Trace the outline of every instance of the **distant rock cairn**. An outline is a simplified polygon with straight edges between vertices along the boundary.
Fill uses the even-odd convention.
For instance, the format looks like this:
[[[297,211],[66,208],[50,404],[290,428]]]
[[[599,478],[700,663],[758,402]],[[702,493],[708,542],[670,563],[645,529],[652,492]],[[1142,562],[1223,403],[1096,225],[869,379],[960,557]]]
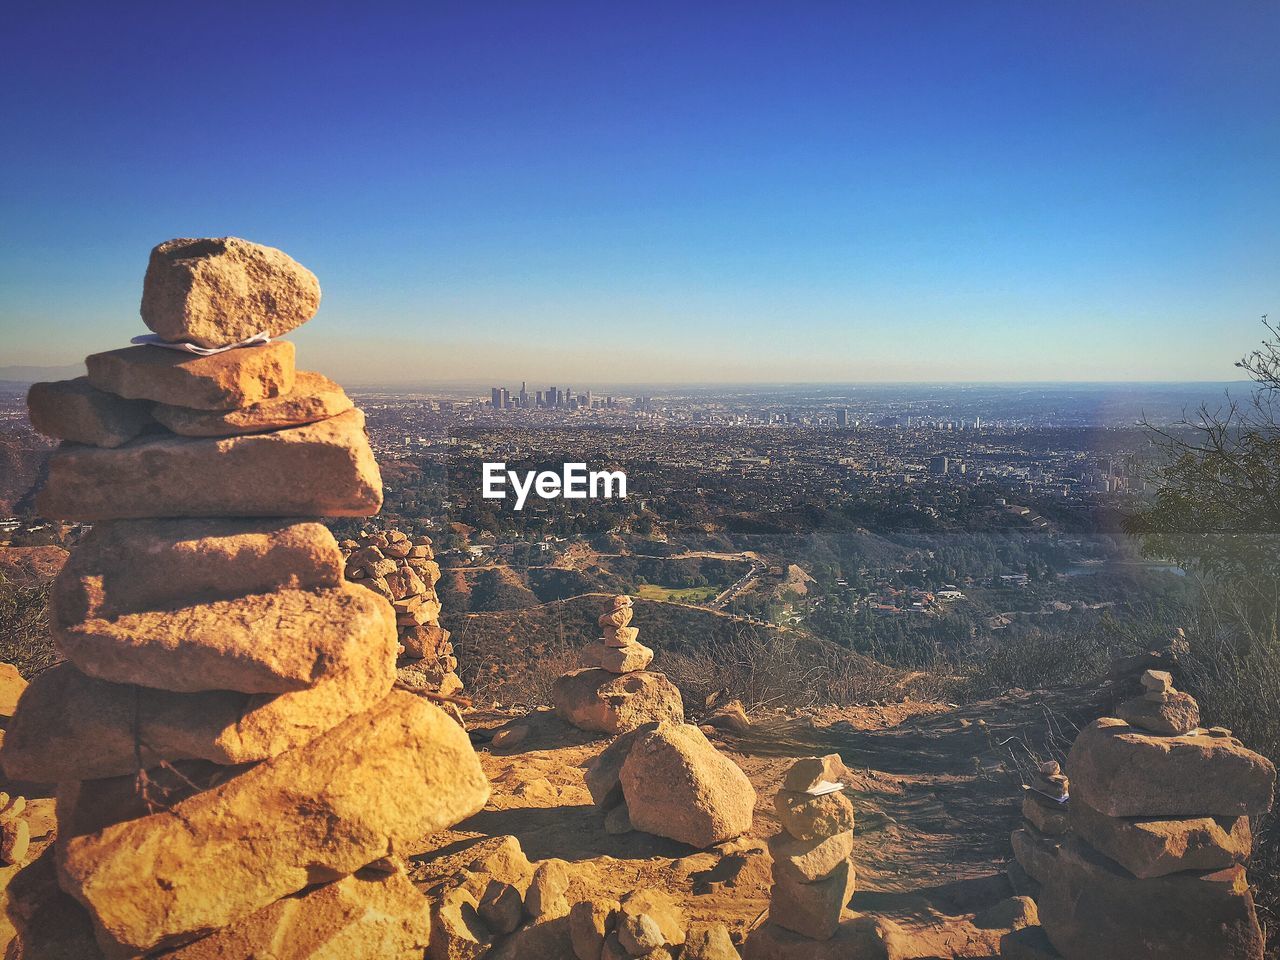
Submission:
[[[1219,960],[1262,960],[1264,944],[1244,866],[1253,848],[1249,817],[1266,813],[1272,806],[1276,770],[1269,760],[1246,748],[1223,727],[1200,728],[1200,708],[1193,697],[1176,689],[1169,671],[1146,669],[1140,676],[1141,693],[1119,705],[1115,717],[1103,717],[1082,730],[1068,753],[1064,774],[1055,763],[1044,764],[1023,798],[1024,823],[1011,837],[1020,876],[1037,902],[1041,927],[1021,930],[1007,938],[1001,955],[1011,959],[1028,957],[1073,960],[1148,960],[1201,957]]]
[[[638,642],[638,628],[632,627],[633,605],[630,597],[620,595],[612,598],[598,620],[604,636],[584,649],[580,658],[585,667],[559,677],[553,687],[552,696],[557,713],[566,721],[582,729],[609,734],[625,733],[647,723],[669,720],[680,723],[684,720],[683,702],[678,689],[664,675],[646,670],[653,659],[653,651]]]
[[[286,942],[289,956],[421,957],[429,935],[426,903],[401,870],[398,858],[422,850],[422,839],[480,810],[490,789],[464,731],[429,701],[394,687],[398,617],[389,599],[345,581],[343,552],[325,526],[306,517],[371,516],[382,506],[381,479],[364,431],[364,419],[338,387],[319,375],[295,371],[293,344],[273,339],[311,318],[320,300],[316,277],[278,250],[228,238],[171,241],[155,248],[146,274],[142,315],[161,341],[227,350],[206,354],[147,344],[89,356],[87,378],[33,386],[28,403],[37,428],[61,440],[37,503],[46,517],[95,523],[52,587],[51,633],[67,661],[35,679],[22,696],[4,740],[0,760],[11,779],[58,783],[57,883],[85,909],[100,950],[110,958],[164,953],[172,959],[273,955]],[[22,955],[50,955],[28,926]]]
[[[390,601],[395,612],[402,662],[397,674],[402,683],[415,689],[447,696],[455,695],[463,689],[449,631],[440,626],[441,602],[434,587],[441,577],[439,564],[435,562],[431,538],[423,535],[411,538],[399,529],[364,534],[356,540],[344,540],[340,544],[346,564],[346,579],[367,587]]]

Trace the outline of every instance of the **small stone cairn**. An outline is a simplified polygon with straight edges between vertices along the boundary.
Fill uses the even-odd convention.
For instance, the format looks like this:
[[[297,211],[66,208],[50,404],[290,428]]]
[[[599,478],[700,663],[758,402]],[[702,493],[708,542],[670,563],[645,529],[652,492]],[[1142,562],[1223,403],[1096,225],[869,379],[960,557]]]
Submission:
[[[399,529],[363,534],[356,540],[344,540],[339,544],[344,557],[346,578],[372,590],[390,601],[395,611],[398,637],[404,663],[399,670],[399,678],[411,687],[444,696],[453,696],[463,689],[449,631],[439,625],[441,603],[434,588],[441,576],[439,565],[435,562],[431,538],[424,535],[411,538]]]
[[[750,934],[743,953],[746,960],[771,960],[775,958],[881,958],[894,955],[893,940],[896,932],[890,923],[858,915],[846,908],[856,888],[856,871],[852,860],[855,819],[854,807],[843,791],[848,772],[838,754],[798,759],[790,768],[773,802],[783,830],[767,842],[773,861],[773,882],[768,921]]]
[[[33,386],[28,403],[36,428],[61,440],[37,502],[43,516],[94,523],[51,588],[51,632],[66,661],[36,678],[23,693],[5,735],[0,759],[10,779],[57,784],[57,884],[73,898],[56,930],[20,929],[22,956],[64,956],[78,922],[108,958],[163,954],[171,960],[277,955],[365,958],[421,958],[428,936],[427,910],[398,860],[425,848],[424,839],[481,809],[490,788],[464,731],[428,700],[393,688],[397,639],[395,610],[373,591],[345,582],[343,554],[326,527],[306,517],[373,516],[382,504],[381,479],[358,411],[339,387],[319,375],[295,371],[293,344],[276,338],[311,319],[321,295],[315,276],[280,251],[232,238],[170,241],[153,250],[144,283],[141,317],[156,334],[155,342],[89,356],[87,378]],[[21,826],[5,834],[13,857],[22,843]]]
[[[651,649],[638,642],[638,629],[630,625],[634,615],[631,597],[620,595],[612,598],[598,620],[604,636],[583,650],[581,657],[583,668],[563,675],[554,683],[552,695],[557,713],[566,721],[584,730],[613,734],[625,733],[645,724],[667,720],[682,723],[684,719],[683,702],[678,689],[664,675],[646,670],[655,656]]]
[[[1158,960],[1210,957],[1220,960],[1261,960],[1265,948],[1244,866],[1252,850],[1251,817],[1267,813],[1273,802],[1275,768],[1269,760],[1248,749],[1224,727],[1201,728],[1199,706],[1192,696],[1176,689],[1169,671],[1148,669],[1140,675],[1141,693],[1119,704],[1115,717],[1103,717],[1082,730],[1071,748],[1063,772],[1048,763],[1023,798],[1024,823],[1012,836],[1016,860],[1031,880],[1041,925],[1013,933],[1003,945],[1002,956],[1009,959],[1062,957],[1068,960]]]

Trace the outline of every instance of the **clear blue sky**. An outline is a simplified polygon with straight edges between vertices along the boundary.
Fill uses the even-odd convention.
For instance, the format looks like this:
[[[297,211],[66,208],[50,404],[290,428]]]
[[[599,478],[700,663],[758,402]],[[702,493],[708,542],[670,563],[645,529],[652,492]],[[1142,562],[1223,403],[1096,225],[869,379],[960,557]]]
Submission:
[[[1280,314],[1280,7],[1273,2],[1094,2],[594,3],[345,4],[20,2],[7,5],[0,58],[0,365],[67,363],[143,331],[136,309],[149,247],[172,236],[236,235],[281,247],[317,272],[325,292],[320,315],[295,336],[304,362],[350,381],[474,379],[533,382],[1145,379],[1231,379],[1231,363],[1260,338],[1259,314]]]

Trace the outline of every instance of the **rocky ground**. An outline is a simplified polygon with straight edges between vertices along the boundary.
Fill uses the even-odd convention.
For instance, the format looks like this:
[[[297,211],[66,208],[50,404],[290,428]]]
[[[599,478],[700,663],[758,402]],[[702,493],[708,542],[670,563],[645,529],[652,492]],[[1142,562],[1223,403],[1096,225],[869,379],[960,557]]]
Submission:
[[[678,899],[690,920],[723,921],[737,941],[763,917],[768,905],[770,874],[765,840],[780,830],[771,799],[786,769],[796,757],[837,752],[857,775],[850,792],[858,813],[854,858],[859,876],[853,909],[892,918],[909,934],[913,957],[995,957],[1009,925],[1003,914],[1013,891],[1003,873],[1025,778],[1035,759],[1061,754],[1099,696],[1097,691],[1078,690],[1048,693],[1014,691],[998,699],[961,707],[919,702],[842,709],[755,713],[749,731],[713,734],[718,746],[745,770],[759,796],[751,835],[704,852],[642,833],[608,835],[583,781],[583,768],[609,741],[563,724],[549,709],[528,715],[482,710],[469,718],[494,794],[484,810],[436,839],[438,850],[413,865],[415,879],[429,882],[456,868],[451,856],[477,837],[515,835],[531,861],[557,857],[573,864],[573,895],[617,897],[641,886],[666,890]],[[486,741],[501,728],[523,724],[530,730],[520,744],[503,749]]]

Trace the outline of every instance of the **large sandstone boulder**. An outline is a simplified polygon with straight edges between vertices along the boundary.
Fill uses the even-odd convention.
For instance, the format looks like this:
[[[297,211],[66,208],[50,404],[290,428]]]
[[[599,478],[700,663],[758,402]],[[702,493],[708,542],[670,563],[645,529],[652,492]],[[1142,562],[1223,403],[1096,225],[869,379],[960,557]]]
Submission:
[[[348,583],[336,588],[310,591],[282,590],[168,610],[148,611],[67,623],[55,607],[50,628],[60,650],[86,674],[100,679],[179,692],[233,690],[248,693],[279,693],[304,689],[333,674],[357,667],[359,655],[395,640],[395,614],[385,600],[360,587]]]
[[[357,409],[327,420],[294,429],[220,439],[201,439],[149,435],[113,450],[64,444],[50,457],[48,478],[36,501],[41,515],[52,518],[91,521],[153,517],[372,516],[382,507],[382,481],[364,429],[364,415]]]
[[[678,689],[663,675],[644,671],[620,675],[598,668],[586,668],[564,674],[555,681],[552,695],[557,714],[564,720],[584,730],[613,734],[623,733],[647,723],[663,721],[684,722],[683,703]]]
[[[274,398],[266,399],[242,408],[225,411],[207,411],[163,404],[157,405],[150,415],[177,434],[196,437],[220,437],[290,428],[330,418],[353,408],[353,404],[339,385],[318,373],[306,371],[297,371],[292,391]]]
[[[201,356],[153,346],[133,346],[87,356],[85,360],[89,384],[98,389],[127,399],[144,400],[204,410],[230,410],[288,393],[293,387],[295,376],[295,347],[286,340],[209,355]]]
[[[215,933],[163,955],[163,960],[235,960],[269,956],[274,960],[421,960],[429,940],[430,926],[428,902],[403,873],[382,874],[366,871],[316,887],[277,901]]]
[[[28,390],[27,405],[32,426],[42,434],[62,440],[102,447],[117,447],[139,435],[152,423],[151,402],[130,400],[103,392],[90,385],[87,377],[80,377],[72,380],[36,383]]]
[[[621,767],[620,779],[633,828],[703,848],[728,840],[750,831],[756,798],[755,790],[746,776],[730,759],[719,753],[697,726],[665,721],[652,731],[637,737]]]
[[[94,800],[95,784],[69,785],[60,799],[59,871],[62,886],[90,910],[102,945],[111,953],[147,953],[220,929],[314,883],[339,878],[385,856],[421,852],[422,839],[479,811],[489,796],[489,785],[465,733],[444,711],[409,693],[393,692],[375,709],[351,718],[310,743],[266,761],[218,785],[145,816],[103,824],[103,804]]]
[[[308,590],[339,587],[344,583],[342,554],[331,532],[322,523],[293,520],[154,519],[98,523],[76,548],[53,585],[52,596],[60,620],[65,623],[150,610],[189,606],[196,602],[234,598],[286,589]]]
[[[827,940],[834,936],[839,926],[842,911],[853,895],[856,885],[856,873],[851,862],[844,860],[827,878],[802,884],[783,871],[774,870],[774,882],[771,893],[769,918],[772,923],[815,940]]]
[[[1064,957],[1103,960],[1184,960],[1221,957],[1236,960],[1262,960],[1263,942],[1243,866],[1234,866],[1213,874],[1180,873],[1154,879],[1138,880],[1106,858],[1074,839],[1062,845],[1054,870],[1045,878],[1038,901],[1040,918],[1050,940]]]
[[[202,759],[221,764],[234,765],[271,757],[310,741],[352,715],[370,709],[388,694],[395,680],[395,634],[385,628],[357,632],[350,637],[351,652],[332,672],[312,687],[283,694],[249,694],[223,690],[183,693],[104,681],[87,676],[66,662],[39,675],[28,689],[0,747],[0,762],[10,778],[45,783],[122,776],[167,760]]]
[[[320,302],[320,287],[315,275],[278,249],[233,237],[196,239],[182,238],[162,242],[152,250],[145,277],[140,313],[147,326],[165,340],[190,342],[207,348],[240,342],[262,332],[276,338],[313,318]]]
[[[1099,813],[1077,798],[1070,805],[1071,825],[1079,837],[1139,878],[1157,877],[1180,871],[1214,871],[1247,861],[1252,849],[1252,834],[1249,817],[1153,819],[1149,818],[1112,818]]]
[[[624,802],[620,773],[623,764],[637,738],[655,730],[658,726],[657,722],[645,724],[617,737],[598,755],[588,765],[584,773],[584,781],[596,806],[606,810]]]
[[[751,931],[742,949],[743,960],[902,960],[915,954],[909,951],[909,940],[902,930],[889,919],[846,913],[833,936],[826,940],[814,940],[771,923],[764,923]]]
[[[1232,738],[1195,733],[1183,736],[1161,736],[1144,733],[1115,718],[1101,718],[1085,728],[1073,743],[1066,764],[1073,795],[1101,813],[1114,817],[1181,817],[1259,815],[1268,811],[1272,805],[1276,770],[1270,760],[1250,750]]]

